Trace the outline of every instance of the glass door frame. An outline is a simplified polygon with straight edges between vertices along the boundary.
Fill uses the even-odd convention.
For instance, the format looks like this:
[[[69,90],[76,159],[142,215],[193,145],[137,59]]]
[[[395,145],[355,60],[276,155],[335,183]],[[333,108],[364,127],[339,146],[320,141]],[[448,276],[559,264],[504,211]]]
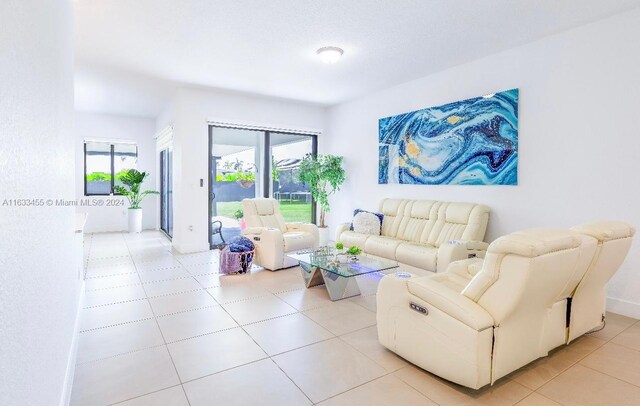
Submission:
[[[160,230],[171,240],[173,235],[168,231],[174,227],[169,227],[169,212],[167,212],[167,230],[164,229],[163,219],[163,215],[165,208],[164,200],[163,198],[165,191],[167,194],[167,201],[173,198],[173,187],[169,185],[165,185],[164,178],[164,173],[165,169],[171,173],[171,183],[173,180],[173,153],[172,148],[165,148],[160,151],[159,150],[160,172]],[[171,209],[171,223],[173,226],[173,201],[169,206]],[[171,158],[169,158],[169,154],[171,154]],[[171,193],[171,196],[168,194]]]
[[[263,132],[264,136],[263,144],[263,167],[258,169],[262,170],[262,197],[267,198],[271,197],[271,167],[272,161],[271,157],[272,153],[271,148],[271,133],[292,135],[311,138],[312,146],[311,154],[315,156],[318,151],[317,134],[300,132],[291,132],[258,128],[248,128],[241,126],[209,124],[208,129],[208,147],[207,151],[208,169],[208,191],[207,195],[208,201],[208,213],[207,217],[208,225],[208,237],[210,249],[214,249],[214,244],[212,244],[212,234],[213,228],[211,218],[213,199],[212,180],[213,144],[213,130],[216,128],[222,128],[242,130],[250,130]],[[317,211],[316,202],[312,195],[311,200],[311,222],[316,225]]]

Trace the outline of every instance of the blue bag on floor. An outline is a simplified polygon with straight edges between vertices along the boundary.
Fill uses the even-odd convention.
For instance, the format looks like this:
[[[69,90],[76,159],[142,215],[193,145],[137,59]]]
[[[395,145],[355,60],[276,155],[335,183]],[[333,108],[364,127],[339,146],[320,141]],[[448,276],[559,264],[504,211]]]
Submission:
[[[249,271],[251,267],[255,248],[254,244],[247,237],[238,236],[231,240],[227,246],[221,251],[221,272],[225,274],[236,273],[245,273]]]

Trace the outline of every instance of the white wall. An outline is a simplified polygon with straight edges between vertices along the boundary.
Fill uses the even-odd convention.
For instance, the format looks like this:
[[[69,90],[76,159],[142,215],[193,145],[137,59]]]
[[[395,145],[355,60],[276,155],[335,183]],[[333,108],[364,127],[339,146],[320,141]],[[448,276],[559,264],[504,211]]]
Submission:
[[[73,98],[72,3],[67,0],[3,0],[0,4],[0,151],[0,333],[0,405],[57,405],[65,402],[75,363],[76,322],[82,285],[75,262],[80,253],[74,244],[75,210],[71,207],[40,206],[36,207],[13,207],[3,204],[6,199],[74,199],[74,152],[72,128]]]
[[[353,209],[359,207],[375,209],[381,197],[403,197],[480,202],[493,208],[487,237],[490,241],[503,234],[529,227],[544,226],[568,226],[599,219],[619,219],[640,227],[640,180],[638,172],[640,157],[640,132],[637,119],[640,106],[640,52],[635,44],[640,36],[640,8],[636,10],[553,36],[382,91],[329,109],[325,152],[344,155],[348,179],[342,191],[334,198],[329,220],[332,226],[349,219]],[[518,87],[520,91],[519,122],[519,186],[447,186],[377,185],[378,147],[378,118]],[[609,285],[610,309],[640,317],[640,236],[638,236],[626,261]]]
[[[208,119],[221,119],[233,123],[262,125],[296,129],[313,129],[320,130],[324,127],[325,108],[313,105],[286,101],[279,99],[248,95],[232,92],[207,90],[192,88],[184,88],[179,90],[166,112],[161,115],[158,121],[158,130],[169,123],[174,125],[174,225],[173,246],[181,252],[195,252],[209,249],[208,240]],[[200,178],[204,186],[200,188]]]
[[[135,141],[138,147],[138,154],[137,169],[150,174],[141,188],[159,190],[157,185],[158,173],[156,146],[154,138],[156,123],[154,119],[103,114],[76,111],[74,127],[76,152],[75,156],[76,170],[75,182],[77,195],[79,199],[85,198],[83,177],[84,171],[84,158],[83,143],[86,138],[129,141]],[[102,201],[105,205],[77,207],[78,212],[88,213],[85,232],[127,231],[128,227],[127,200],[122,197],[111,197],[91,196],[87,199]],[[142,203],[143,211],[143,229],[157,229],[159,224],[159,196],[149,194]],[[114,198],[120,201],[124,200],[124,205],[112,206],[106,206],[107,201],[113,201]]]

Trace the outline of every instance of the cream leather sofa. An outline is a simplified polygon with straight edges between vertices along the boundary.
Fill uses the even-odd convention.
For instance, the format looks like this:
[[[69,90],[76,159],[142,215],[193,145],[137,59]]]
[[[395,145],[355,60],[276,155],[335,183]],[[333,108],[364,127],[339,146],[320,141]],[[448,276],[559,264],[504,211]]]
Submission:
[[[601,285],[606,278],[593,276],[604,268],[608,276],[615,271],[626,255],[634,230],[630,226],[610,223],[599,223],[576,231],[560,229],[538,229],[521,231],[499,238],[489,246],[485,259],[470,259],[452,263],[446,272],[424,277],[408,274],[386,275],[379,284],[377,298],[378,335],[381,344],[422,368],[453,382],[475,389],[489,384],[536,359],[547,355],[550,350],[568,342],[573,335],[566,319],[583,313],[590,315],[588,323],[580,322],[579,335],[594,327],[592,314],[596,311],[598,320],[604,310],[599,298],[594,306],[587,298],[576,300],[580,295],[600,297],[603,289]],[[616,241],[609,250],[606,245],[608,241]],[[599,241],[593,234],[606,238]],[[571,314],[568,304],[572,296]]]
[[[596,254],[591,265],[572,295],[570,311],[570,322],[567,342],[573,341],[585,333],[602,325],[606,310],[606,287],[609,280],[622,264],[632,244],[632,238],[635,233],[635,229],[627,224],[619,222],[596,222],[573,227],[572,230],[595,238],[598,242]]]
[[[268,198],[257,198],[255,199],[243,199],[242,206],[247,227],[241,234],[251,239],[256,247],[256,253],[254,259],[255,263],[269,270],[276,270],[298,265],[298,261],[288,258],[286,254],[308,249],[318,248],[319,234],[317,226],[313,224],[293,223],[286,223],[279,209],[279,204],[277,200]]]
[[[427,200],[383,199],[380,203],[378,211],[384,215],[380,236],[361,234],[349,230],[350,223],[342,224],[336,231],[336,240],[343,243],[347,247],[355,245],[361,248],[366,254],[396,261],[402,266],[418,274],[426,275],[430,272],[443,272],[450,262],[475,256],[482,257],[488,245],[483,241],[489,217],[489,208],[483,205],[470,203],[444,202]]]

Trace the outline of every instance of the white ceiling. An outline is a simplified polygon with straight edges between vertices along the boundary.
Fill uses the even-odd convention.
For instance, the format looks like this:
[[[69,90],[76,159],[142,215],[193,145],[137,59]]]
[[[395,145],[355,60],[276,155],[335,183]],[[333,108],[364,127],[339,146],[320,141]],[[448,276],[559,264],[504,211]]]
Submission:
[[[369,92],[417,78],[561,31],[640,6],[639,0],[305,0],[76,0],[75,42],[78,71],[76,81],[76,104],[79,109],[148,116],[156,116],[177,84],[189,84],[275,96],[328,105],[348,100]],[[345,56],[335,65],[322,64],[315,55],[316,48],[329,45],[345,48]]]

